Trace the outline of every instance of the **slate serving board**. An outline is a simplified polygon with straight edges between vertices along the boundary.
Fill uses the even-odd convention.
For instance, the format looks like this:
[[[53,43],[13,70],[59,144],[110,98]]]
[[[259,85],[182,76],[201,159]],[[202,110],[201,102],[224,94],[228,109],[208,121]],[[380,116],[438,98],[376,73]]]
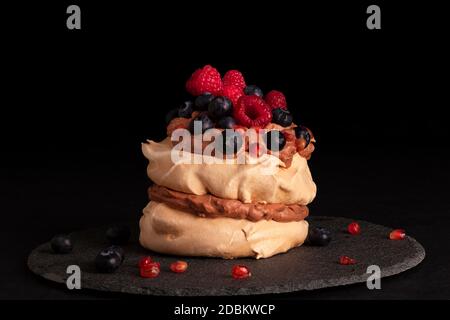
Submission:
[[[63,255],[52,253],[49,243],[45,243],[33,250],[28,259],[28,265],[31,271],[49,280],[65,284],[67,278],[66,269],[69,265],[78,265],[81,269],[81,286],[88,289],[144,295],[179,296],[204,296],[249,295],[294,292],[292,291],[309,290],[366,282],[368,277],[367,266],[375,264],[381,267],[381,277],[391,276],[407,270],[419,264],[425,258],[425,250],[416,240],[408,236],[404,240],[396,241],[388,239],[390,228],[359,220],[363,233],[354,237],[346,232],[346,227],[352,220],[344,218],[318,216],[307,218],[311,225],[328,228],[333,234],[333,241],[326,247],[315,247],[303,246],[291,250],[287,253],[263,260],[247,259],[226,260],[211,258],[183,258],[153,253],[141,248],[137,240],[139,232],[137,222],[131,223],[132,237],[130,243],[124,246],[126,257],[121,267],[114,274],[102,274],[95,271],[93,260],[98,252],[108,244],[105,238],[106,227],[72,233],[74,248],[72,253]],[[150,255],[161,264],[161,275],[154,279],[145,279],[140,277],[137,265],[140,258],[145,255]],[[231,267],[236,264],[244,264],[251,269],[252,277],[245,280],[234,280],[231,276]],[[174,274],[168,269],[169,264],[178,259],[183,259],[189,263],[188,272],[181,274]],[[358,263],[354,265],[344,266],[337,263],[341,254],[357,259]]]

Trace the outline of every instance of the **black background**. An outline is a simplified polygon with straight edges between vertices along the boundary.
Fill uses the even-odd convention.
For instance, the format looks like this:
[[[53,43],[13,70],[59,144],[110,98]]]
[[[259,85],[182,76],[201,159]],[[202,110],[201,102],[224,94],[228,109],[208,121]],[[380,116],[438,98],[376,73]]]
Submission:
[[[4,62],[2,91],[0,184],[2,213],[1,233],[2,253],[0,298],[92,298],[117,297],[90,292],[73,293],[40,280],[25,269],[26,258],[31,249],[56,233],[138,218],[146,200],[146,162],[140,152],[140,143],[147,138],[160,139],[165,135],[164,114],[185,99],[184,82],[196,68],[210,63],[223,73],[232,68],[242,70],[248,83],[258,84],[263,90],[279,89],[284,92],[296,120],[312,129],[318,141],[310,166],[318,188],[318,195],[311,207],[312,214],[353,217],[404,229],[424,245],[428,256],[422,265],[402,275],[384,280],[380,291],[369,291],[363,285],[280,296],[276,299],[450,299],[450,259],[446,245],[449,241],[449,128],[445,110],[448,106],[448,49],[443,8],[435,5],[404,3],[390,4],[378,2],[382,10],[382,30],[367,30],[365,26],[367,3],[352,4],[319,2],[295,5],[280,1],[275,4],[229,2],[213,5],[208,2],[160,5],[149,4],[77,1],[82,11],[82,30],[67,31],[65,24],[67,2],[20,4],[3,10],[2,29]]]

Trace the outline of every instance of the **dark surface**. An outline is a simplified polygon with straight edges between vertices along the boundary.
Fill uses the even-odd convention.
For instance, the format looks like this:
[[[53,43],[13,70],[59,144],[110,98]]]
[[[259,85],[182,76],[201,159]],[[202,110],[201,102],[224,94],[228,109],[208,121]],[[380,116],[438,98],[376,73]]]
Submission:
[[[425,252],[422,246],[410,237],[400,241],[389,240],[388,235],[392,229],[369,223],[358,221],[363,231],[362,235],[352,236],[346,232],[346,226],[353,220],[343,218],[321,217],[313,217],[309,220],[311,225],[324,227],[333,233],[333,240],[327,247],[316,247],[304,246],[290,250],[288,253],[275,256],[269,259],[243,259],[229,260],[206,258],[190,258],[161,255],[145,250],[139,246],[137,222],[130,224],[134,235],[128,245],[123,246],[126,252],[126,259],[120,268],[112,274],[104,274],[96,272],[93,261],[98,252],[108,245],[105,241],[105,228],[92,229],[71,234],[76,247],[72,254],[54,254],[48,242],[33,250],[28,259],[28,265],[30,270],[48,280],[65,284],[68,276],[66,270],[69,265],[78,265],[81,270],[81,282],[82,288],[134,294],[172,296],[225,296],[287,293],[303,290],[312,290],[363,282],[368,279],[367,268],[370,264],[380,266],[382,277],[394,275],[414,267],[424,259]],[[144,279],[139,276],[138,262],[144,255],[151,255],[154,260],[161,263],[161,275],[154,279]],[[237,264],[241,264],[250,268],[253,277],[242,281],[234,280],[231,276],[231,268]],[[173,274],[167,267],[178,258],[188,262],[188,270],[182,274]],[[344,266],[337,263],[341,254],[357,259],[357,264]]]

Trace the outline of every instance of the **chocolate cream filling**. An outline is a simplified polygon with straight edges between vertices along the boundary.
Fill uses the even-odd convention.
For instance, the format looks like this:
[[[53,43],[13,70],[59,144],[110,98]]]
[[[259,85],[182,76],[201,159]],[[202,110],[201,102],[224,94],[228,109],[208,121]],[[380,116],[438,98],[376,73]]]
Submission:
[[[175,191],[156,184],[148,188],[148,193],[151,200],[164,203],[175,208],[192,213],[199,216],[208,218],[225,217],[236,219],[246,219],[250,221],[255,222],[263,219],[268,220],[273,220],[279,222],[288,222],[304,220],[308,215],[309,211],[306,205],[292,204],[288,205],[279,203],[244,203],[238,200],[225,199],[214,196],[210,194],[202,195],[196,195]]]

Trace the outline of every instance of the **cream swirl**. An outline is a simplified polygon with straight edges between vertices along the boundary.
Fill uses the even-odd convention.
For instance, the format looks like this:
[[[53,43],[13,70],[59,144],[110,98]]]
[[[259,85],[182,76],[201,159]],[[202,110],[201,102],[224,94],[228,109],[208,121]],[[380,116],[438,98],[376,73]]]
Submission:
[[[255,163],[238,164],[216,163],[207,163],[203,162],[198,164],[182,162],[173,162],[171,157],[172,147],[171,140],[168,138],[158,143],[150,140],[142,145],[143,154],[150,161],[146,171],[150,179],[157,184],[177,191],[199,195],[210,193],[218,197],[228,199],[236,199],[246,203],[256,202],[269,203],[297,204],[306,205],[312,201],[316,194],[316,186],[312,178],[306,159],[297,154],[294,155],[291,166],[287,169],[283,162],[274,156],[266,155]],[[260,174],[266,170],[267,163],[275,164],[280,168],[270,175]]]

